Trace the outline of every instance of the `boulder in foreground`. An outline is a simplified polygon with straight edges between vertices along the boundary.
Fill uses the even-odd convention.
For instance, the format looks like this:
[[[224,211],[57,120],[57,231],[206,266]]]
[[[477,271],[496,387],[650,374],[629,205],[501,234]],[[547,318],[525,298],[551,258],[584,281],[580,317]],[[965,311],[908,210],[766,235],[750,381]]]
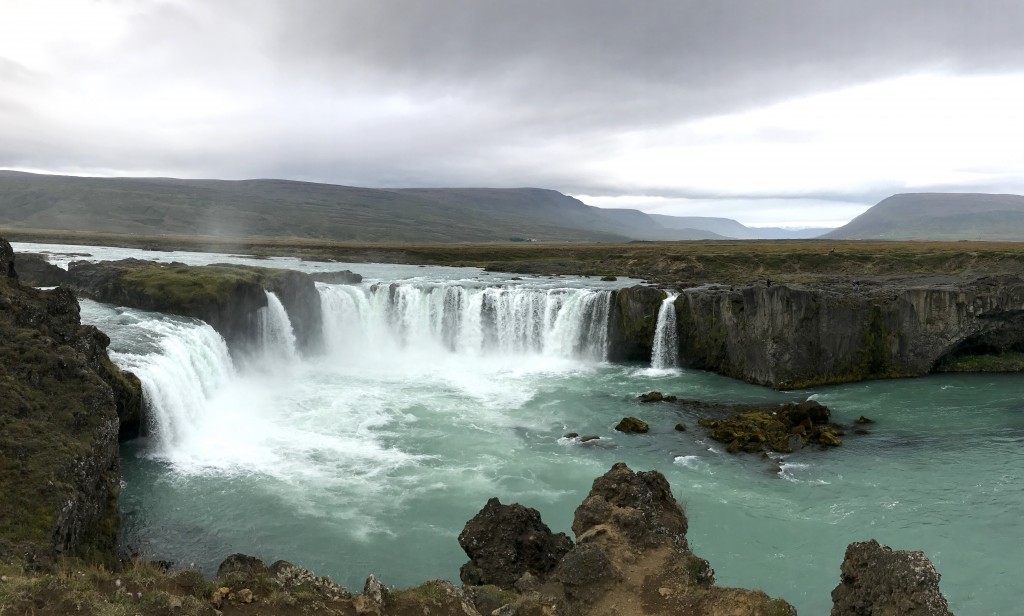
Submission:
[[[686,538],[687,520],[665,477],[657,471],[635,473],[623,463],[617,463],[594,483],[588,496],[576,511],[572,528],[577,538],[577,545],[565,553],[545,580],[526,572],[513,585],[519,596],[496,611],[493,603],[476,602],[478,610],[488,613],[509,614],[555,614],[573,616],[596,614],[726,616],[786,616],[796,613],[784,600],[771,598],[759,591],[718,587],[714,583],[714,573],[707,561],[690,552]],[[469,596],[494,598],[495,593],[470,591]],[[494,547],[515,550],[515,545],[500,541]],[[513,552],[506,552],[506,559],[515,563],[519,557]],[[501,537],[511,533],[494,529],[492,536]],[[514,577],[518,569],[509,569],[507,578]],[[484,510],[494,507],[490,501]]]
[[[833,603],[832,616],[952,616],[945,598],[939,588],[940,575],[928,558],[921,551],[897,551],[871,540],[866,542],[855,542],[848,546],[841,568],[841,582],[832,592]]]
[[[467,523],[458,538],[460,545],[471,560],[460,568],[460,579],[468,586],[493,585],[508,589],[525,573],[544,579],[573,546],[572,541],[563,533],[554,534],[542,521],[539,511],[518,504],[504,505],[496,498],[491,498],[480,512]]]

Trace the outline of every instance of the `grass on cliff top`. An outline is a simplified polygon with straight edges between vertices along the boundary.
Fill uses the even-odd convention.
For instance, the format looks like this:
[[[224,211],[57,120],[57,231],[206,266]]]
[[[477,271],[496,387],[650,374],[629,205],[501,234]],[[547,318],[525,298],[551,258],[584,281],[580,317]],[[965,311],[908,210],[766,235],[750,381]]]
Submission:
[[[964,242],[821,240],[751,240],[603,243],[539,242],[478,243],[370,243],[299,239],[263,239],[229,240],[207,236],[134,236],[110,234],[0,229],[0,234],[12,240],[103,245],[165,250],[190,250],[261,256],[290,256],[314,260],[323,260],[491,267],[505,271],[544,274],[631,276],[663,284],[714,282],[742,284],[766,280],[811,283],[837,277],[847,280],[872,277],[953,276],[1024,272],[1024,242]]]
[[[227,301],[239,285],[258,284],[283,272],[279,270],[246,266],[224,265],[191,266],[182,264],[146,263],[125,268],[121,281],[126,288],[153,297],[164,298],[169,305],[200,305]]]

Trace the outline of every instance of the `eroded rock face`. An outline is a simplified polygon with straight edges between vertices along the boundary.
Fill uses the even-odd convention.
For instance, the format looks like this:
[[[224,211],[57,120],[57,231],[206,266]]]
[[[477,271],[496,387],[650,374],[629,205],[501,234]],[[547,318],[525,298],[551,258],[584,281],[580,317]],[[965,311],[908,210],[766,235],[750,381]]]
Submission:
[[[138,416],[142,389],[134,375],[120,371],[110,361],[105,351],[110,339],[95,328],[80,324],[78,303],[72,293],[62,288],[44,292],[17,284],[13,251],[0,239],[0,291],[0,428],[0,529],[0,557],[6,555],[45,566],[59,555],[78,555],[109,563],[115,560],[119,525],[118,498],[120,488],[118,442],[121,417]]]
[[[17,280],[17,275],[14,264],[15,260],[14,256],[14,252],[10,244],[4,240],[0,239],[0,277]]]
[[[696,616],[762,616],[766,614],[795,614],[795,610],[784,601],[770,598],[762,592],[714,586],[714,573],[707,561],[690,552],[686,539],[687,521],[684,511],[672,494],[667,479],[657,471],[635,473],[623,463],[617,463],[604,475],[596,479],[588,496],[576,511],[573,526],[578,545],[564,557],[544,590],[559,614],[692,614]]]
[[[684,290],[675,301],[681,360],[690,367],[705,369],[755,383],[781,388],[795,388],[821,384],[926,374],[950,355],[979,352],[994,353],[1024,348],[1024,280],[1016,276],[987,277],[959,284],[885,286],[862,291],[834,285],[815,288],[792,287],[780,284],[742,288],[703,287]]]
[[[654,546],[668,543],[682,550],[689,549],[686,542],[687,520],[682,508],[671,493],[671,489],[664,475],[656,471],[635,473],[622,462],[615,464],[608,472],[596,479],[588,496],[576,510],[572,529],[578,538],[599,526],[612,526],[635,546]]]
[[[532,541],[520,541],[519,537],[541,524],[539,514],[518,505],[502,506],[495,498],[466,526],[473,529],[473,546],[467,547],[465,530],[460,540],[468,554],[484,553],[494,565],[485,569],[492,576],[485,580],[474,562],[463,568],[463,579],[476,605],[501,616],[514,614],[580,616],[595,614],[617,614],[625,616],[688,614],[694,616],[787,616],[796,613],[786,602],[757,591],[717,587],[710,564],[689,551],[686,539],[687,521],[664,476],[656,471],[636,473],[620,462],[595,481],[589,495],[576,511],[573,528],[578,543],[552,560],[550,551],[543,556],[544,573],[538,574],[523,567],[528,556],[538,553]],[[571,547],[569,540],[560,535],[560,548]],[[486,581],[508,589],[478,586]]]
[[[855,542],[848,546],[841,568],[841,582],[832,592],[833,604],[831,616],[951,616],[947,602],[939,588],[940,574],[922,551],[896,551],[873,540],[865,542]]]
[[[645,286],[635,286],[616,291],[609,322],[609,343],[608,358],[612,361],[644,361],[650,359],[659,309],[662,301],[668,296],[662,290]]]
[[[503,588],[511,588],[525,572],[542,579],[551,572],[561,559],[573,546],[572,541],[563,533],[554,534],[542,520],[539,511],[518,504],[504,505],[496,498],[491,498],[479,513],[467,523],[458,539],[461,546],[471,560],[460,569],[460,577],[464,584],[474,586],[491,584]]]
[[[45,287],[50,286],[58,286],[67,283],[68,277],[67,271],[48,262],[44,255],[32,253],[20,253],[17,258],[17,269],[19,281],[24,285]]]

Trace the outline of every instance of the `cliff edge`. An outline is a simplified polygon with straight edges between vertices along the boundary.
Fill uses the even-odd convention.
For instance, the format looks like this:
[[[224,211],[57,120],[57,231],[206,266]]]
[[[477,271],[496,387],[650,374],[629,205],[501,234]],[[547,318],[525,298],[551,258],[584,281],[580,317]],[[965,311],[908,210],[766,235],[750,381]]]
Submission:
[[[65,288],[43,291],[19,285],[11,245],[0,239],[0,411],[0,528],[0,560],[15,559],[33,566],[47,567],[60,556],[76,555],[107,563],[115,561],[119,526],[118,499],[120,484],[118,449],[120,426],[139,423],[142,389],[137,377],[112,365],[105,351],[110,339],[94,327],[80,324],[79,306],[73,294]]]

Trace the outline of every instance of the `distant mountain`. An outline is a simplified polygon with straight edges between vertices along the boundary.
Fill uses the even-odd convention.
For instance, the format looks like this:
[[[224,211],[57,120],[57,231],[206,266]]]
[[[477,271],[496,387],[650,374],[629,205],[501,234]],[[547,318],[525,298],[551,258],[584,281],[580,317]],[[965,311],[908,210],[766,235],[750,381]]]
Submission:
[[[647,214],[657,223],[667,228],[687,228],[712,232],[724,238],[739,239],[804,239],[817,237],[832,230],[831,228],[815,228],[789,229],[778,227],[748,227],[733,219],[716,217],[684,217],[654,214]]]
[[[89,178],[4,172],[0,174],[0,225],[21,228],[143,234],[208,235],[227,237],[301,238],[364,241],[451,242],[464,241],[506,241],[511,238],[581,241],[625,241],[631,238],[614,227],[597,209],[555,191],[536,189],[458,189],[418,192],[373,189],[271,179],[235,181],[152,178]]]
[[[232,181],[161,178],[98,178],[45,175],[0,170],[0,226],[25,229],[82,231],[148,235],[203,235],[233,238],[295,238],[343,241],[476,242],[519,240],[557,241],[704,240],[811,237],[817,232],[750,228],[728,218],[649,215],[639,210],[596,208],[554,190],[534,188],[432,188],[376,189],[272,179]]]
[[[850,222],[823,237],[833,239],[930,240],[999,240],[1024,241],[1024,196],[1003,194],[963,193],[908,193],[894,195],[883,200]]]
[[[374,189],[270,179],[234,181],[157,178],[94,178],[44,175],[0,170],[0,226],[45,230],[67,230],[132,234],[205,235],[238,238],[297,238],[362,241],[443,242],[528,240],[553,241],[602,241],[715,239],[721,236],[703,230],[664,227],[639,210],[594,208],[556,191],[533,188],[499,189],[488,188]]]

